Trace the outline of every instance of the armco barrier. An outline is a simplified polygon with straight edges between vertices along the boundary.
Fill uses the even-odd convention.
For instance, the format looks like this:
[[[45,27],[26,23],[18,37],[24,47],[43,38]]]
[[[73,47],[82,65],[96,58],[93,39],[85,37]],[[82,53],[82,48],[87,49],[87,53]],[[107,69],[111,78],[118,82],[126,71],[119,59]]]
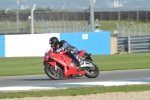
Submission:
[[[4,35],[0,35],[0,57],[5,57],[5,36]]]
[[[120,52],[123,47],[125,52],[133,53],[146,52],[150,52],[150,36],[148,35],[146,36],[135,36],[121,37],[117,37],[118,52]]]
[[[109,54],[110,54],[110,32],[81,32],[79,33],[54,33],[36,34],[31,34],[13,35],[9,35],[1,36],[0,39],[0,57],[22,57],[39,56],[44,56],[44,54],[47,48],[49,48],[49,38],[55,36],[57,37],[61,40],[66,40],[72,45],[76,47],[80,50],[88,50],[86,51],[94,55]]]

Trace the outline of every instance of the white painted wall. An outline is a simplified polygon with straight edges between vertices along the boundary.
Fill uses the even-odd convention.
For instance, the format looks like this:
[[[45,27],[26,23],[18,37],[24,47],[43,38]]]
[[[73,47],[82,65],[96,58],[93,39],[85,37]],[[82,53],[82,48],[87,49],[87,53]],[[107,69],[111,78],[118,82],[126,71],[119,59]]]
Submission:
[[[44,56],[44,54],[47,48],[49,48],[49,41],[50,37],[54,37],[52,36],[58,37],[59,40],[60,38],[60,34],[58,33],[46,33],[44,34],[32,34],[16,35],[6,35],[5,38],[5,57],[21,57],[36,56]]]

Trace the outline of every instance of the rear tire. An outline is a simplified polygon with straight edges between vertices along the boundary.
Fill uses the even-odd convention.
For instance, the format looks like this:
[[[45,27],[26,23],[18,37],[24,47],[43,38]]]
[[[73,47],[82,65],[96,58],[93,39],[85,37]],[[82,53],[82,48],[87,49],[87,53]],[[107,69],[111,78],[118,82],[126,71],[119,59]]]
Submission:
[[[63,72],[61,68],[57,65],[56,71],[54,66],[53,68],[50,64],[46,64],[44,68],[44,70],[48,77],[54,80],[59,80],[63,78]]]
[[[89,67],[86,68],[86,72],[85,76],[89,78],[96,78],[99,74],[100,71],[98,67],[95,63],[90,60],[85,60],[85,61],[90,63],[94,65],[95,68],[94,69],[90,69]]]

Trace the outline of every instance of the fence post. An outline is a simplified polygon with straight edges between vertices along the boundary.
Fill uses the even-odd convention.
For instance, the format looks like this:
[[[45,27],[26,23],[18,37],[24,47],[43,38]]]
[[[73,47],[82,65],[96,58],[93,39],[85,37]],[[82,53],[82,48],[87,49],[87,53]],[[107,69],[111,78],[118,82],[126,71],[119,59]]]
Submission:
[[[125,33],[124,30],[124,25],[125,24],[121,23],[123,27],[123,37]]]
[[[137,22],[139,19],[139,12],[137,10]]]
[[[146,27],[146,36],[147,34],[147,25],[143,25]]]
[[[17,33],[19,33],[19,0],[17,0],[17,10],[16,15],[17,27]]]
[[[120,33],[119,28],[119,25],[116,21],[117,29],[117,33],[121,34]]]
[[[9,20],[7,20],[8,26],[8,33],[10,33],[11,32],[10,28],[10,24]]]
[[[52,25],[53,25],[51,20],[49,21],[50,25],[50,33],[54,32],[52,31],[53,29],[52,30]]]
[[[60,27],[57,26],[57,22],[56,21],[51,21],[51,29],[54,28],[53,30],[56,30],[54,31],[50,31],[53,32],[58,32],[58,29],[56,29]],[[52,23],[54,22],[54,27],[52,26],[53,24]]]
[[[68,32],[71,32],[70,29],[71,31],[70,27],[71,29],[70,23],[67,21],[69,28]]]
[[[34,14],[33,13],[35,9],[36,5],[35,3],[33,7],[31,10],[31,34],[34,34]]]
[[[109,20],[113,19],[111,17],[111,12],[109,12]]]
[[[146,10],[146,23],[148,20],[148,12]]]
[[[118,19],[120,22],[120,10],[118,13]]]
[[[58,21],[58,24],[60,32],[62,32],[61,27],[61,23],[62,22]]]
[[[131,45],[130,36],[128,36],[128,53],[132,52],[131,51]]]
[[[90,22],[91,28],[91,32],[94,32],[94,7],[96,0],[91,0],[90,9]]]
[[[129,23],[134,26],[134,35],[133,36],[137,35],[136,34],[136,27],[134,23]]]
[[[140,37],[142,34],[141,35],[142,30],[141,25],[139,23],[140,29]]]

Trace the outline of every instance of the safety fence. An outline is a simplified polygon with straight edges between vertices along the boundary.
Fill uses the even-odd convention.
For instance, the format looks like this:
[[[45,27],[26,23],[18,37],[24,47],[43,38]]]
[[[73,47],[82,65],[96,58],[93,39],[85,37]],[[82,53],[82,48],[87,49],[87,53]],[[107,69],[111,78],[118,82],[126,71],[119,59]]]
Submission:
[[[132,23],[122,22],[116,22],[116,26],[117,28],[116,32],[117,36],[121,37],[130,36],[141,36],[150,35],[150,28],[149,30],[150,24],[148,23],[140,23],[136,22],[134,23],[130,22]]]
[[[89,22],[85,21],[53,21],[35,20],[34,23],[34,30],[35,34],[42,33],[51,33],[66,32],[81,32],[86,24]],[[17,22],[13,22],[7,21],[5,22],[0,22],[0,34],[17,34],[15,33],[22,34],[30,34],[31,32],[31,23],[30,21],[26,22],[20,22],[19,20],[19,25],[17,25]],[[90,26],[87,26],[84,30],[84,32],[89,32],[90,30]],[[18,27],[18,31],[17,29],[16,27]]]
[[[48,32],[53,32],[51,31],[58,32],[81,32],[82,29],[87,25],[88,21],[90,18],[90,12],[75,12],[63,11],[65,12],[61,12],[43,13],[34,13],[35,25],[35,33]],[[13,14],[9,13],[11,14],[0,14],[0,34],[11,34],[15,33],[22,34],[28,34],[32,33],[30,31],[31,28],[30,25],[31,20],[30,13],[21,14],[23,13],[18,14]],[[98,21],[105,20],[118,20],[118,21],[122,20],[126,20],[143,21],[149,21],[150,19],[150,11],[118,11],[114,12],[106,11],[104,12],[94,12],[95,18],[96,19],[100,20]],[[88,26],[84,31],[90,31]],[[123,31],[123,28],[122,29]]]
[[[146,52],[150,52],[150,35],[146,36],[135,36],[121,37],[117,37],[118,52],[126,52],[131,53]]]
[[[150,11],[113,11],[115,12],[111,11],[103,11],[99,12],[94,12],[95,18],[99,19],[100,20],[128,20],[145,21],[150,20]],[[66,11],[62,12],[58,12],[44,13],[36,13],[34,14],[35,18],[35,20],[47,20],[56,21],[60,20],[75,21],[89,20],[90,12],[77,12]],[[7,21],[7,20],[11,21],[15,21],[17,20],[17,15],[15,14],[11,14],[11,13],[9,14],[0,14],[0,21]],[[27,13],[23,14],[21,12],[18,16],[19,17],[19,21],[28,21],[30,14],[31,13]]]
[[[82,28],[88,23],[85,21],[50,21],[38,20],[40,21],[35,21],[35,33],[51,33],[64,32],[62,33],[67,32],[80,32],[84,29]],[[90,26],[89,26],[85,28],[84,32],[89,32],[90,30]]]

